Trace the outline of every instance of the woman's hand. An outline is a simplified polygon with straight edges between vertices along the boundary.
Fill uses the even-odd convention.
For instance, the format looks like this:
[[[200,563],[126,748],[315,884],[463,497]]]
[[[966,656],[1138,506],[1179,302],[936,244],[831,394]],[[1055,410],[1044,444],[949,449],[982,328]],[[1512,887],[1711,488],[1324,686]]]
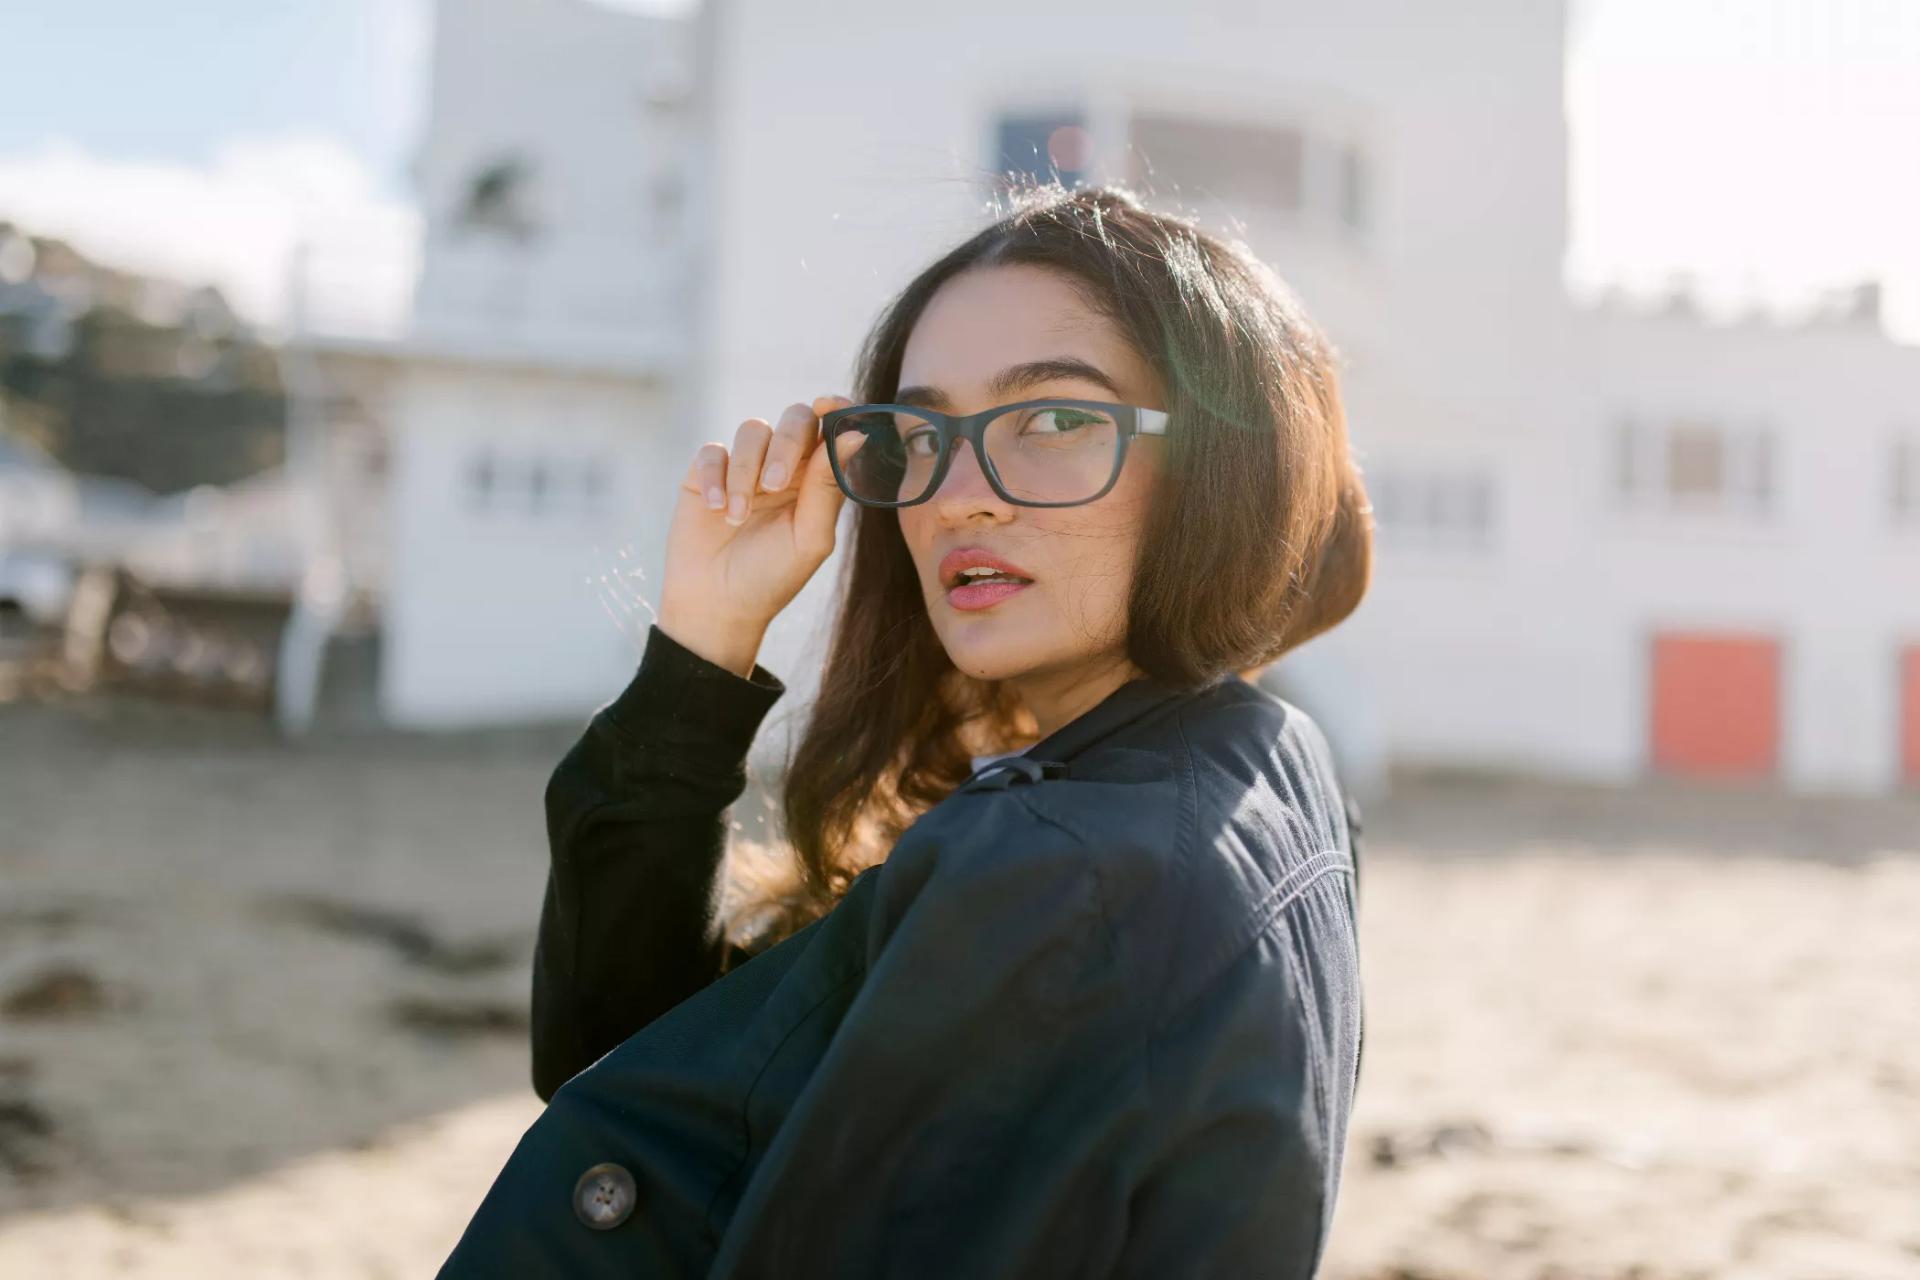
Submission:
[[[766,627],[795,596],[834,549],[837,517],[846,498],[836,483],[824,445],[819,440],[819,415],[854,402],[843,396],[819,396],[810,404],[790,404],[774,427],[759,417],[747,419],[736,430],[731,454],[722,442],[701,444],[681,482],[670,529],[658,625],[676,641],[705,658],[745,676],[751,673]]]

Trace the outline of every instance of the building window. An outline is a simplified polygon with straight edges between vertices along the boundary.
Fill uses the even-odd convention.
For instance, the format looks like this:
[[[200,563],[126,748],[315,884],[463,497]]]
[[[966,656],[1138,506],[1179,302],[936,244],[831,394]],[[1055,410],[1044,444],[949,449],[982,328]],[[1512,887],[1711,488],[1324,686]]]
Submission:
[[[680,114],[687,106],[693,87],[685,68],[677,63],[661,63],[649,69],[639,92],[639,99],[645,113],[657,120],[669,120]]]
[[[1775,507],[1775,445],[1773,432],[1764,426],[1732,423],[1708,418],[1687,417],[1658,420],[1629,418],[1617,423],[1614,441],[1614,487],[1617,500],[1625,508],[1665,512],[1765,516]]]
[[[525,478],[527,505],[530,514],[537,516],[544,514],[548,498],[549,474],[544,461],[536,458],[527,465]]]
[[[1370,194],[1364,154],[1356,144],[1349,143],[1341,148],[1339,168],[1339,202],[1341,218],[1344,224],[1353,230],[1364,230],[1368,223]]]
[[[1894,522],[1901,525],[1920,525],[1920,431],[1896,436],[1891,443],[1890,489],[1889,494],[1891,515]]]
[[[1486,549],[1495,542],[1497,518],[1494,478],[1490,470],[1475,465],[1429,466],[1402,463],[1366,466],[1366,486],[1382,542],[1443,548]]]
[[[455,232],[475,231],[502,235],[516,243],[524,244],[540,234],[541,220],[534,209],[534,161],[530,155],[511,152],[496,156],[470,173],[467,177],[452,219]]]
[[[600,518],[608,513],[612,484],[612,460],[602,454],[561,458],[535,453],[516,454],[490,447],[475,455],[466,468],[466,498],[471,513],[491,518],[527,518],[543,522]]]
[[[1002,115],[997,123],[995,173],[1004,179],[1048,181],[1056,178],[1068,189],[1083,184],[1091,161],[1091,140],[1083,116],[1077,111]]]
[[[1687,500],[1703,497],[1716,497],[1725,491],[1727,482],[1722,433],[1710,424],[1686,422],[1672,425],[1667,438],[1667,467],[1669,491],[1677,498]]]
[[[362,471],[363,477],[370,480],[382,479],[387,475],[390,464],[389,446],[384,438],[374,437],[365,444],[361,455]]]
[[[1629,495],[1638,491],[1646,482],[1642,477],[1643,466],[1639,458],[1640,451],[1638,433],[1631,428],[1631,424],[1624,424],[1614,433],[1614,484],[1616,494]]]
[[[650,185],[653,223],[657,234],[666,237],[677,235],[682,229],[686,203],[686,184],[684,176],[679,171],[668,171],[655,175]]]
[[[1761,431],[1753,434],[1744,456],[1747,469],[1745,487],[1758,510],[1770,510],[1774,500],[1774,438],[1771,432]]]
[[[1132,116],[1129,152],[1133,185],[1189,200],[1216,201],[1238,207],[1294,212],[1303,207],[1305,140],[1300,130],[1288,126],[1214,120],[1143,111]]]
[[[491,450],[485,450],[472,459],[468,468],[467,494],[470,508],[479,513],[488,512],[493,502],[497,479],[497,463]]]
[[[612,465],[611,460],[603,456],[594,456],[580,463],[579,480],[583,509],[591,515],[603,515],[609,489],[609,473]]]

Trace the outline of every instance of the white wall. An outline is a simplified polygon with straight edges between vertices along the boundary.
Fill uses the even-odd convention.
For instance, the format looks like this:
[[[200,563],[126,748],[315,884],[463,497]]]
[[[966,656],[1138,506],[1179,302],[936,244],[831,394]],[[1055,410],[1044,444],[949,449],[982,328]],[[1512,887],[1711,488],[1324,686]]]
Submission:
[[[616,695],[633,673],[647,617],[636,596],[657,604],[657,573],[677,470],[661,448],[666,393],[626,376],[548,368],[421,361],[407,373],[396,392],[391,498],[395,545],[385,623],[381,697],[383,714],[400,725],[439,727],[579,715]],[[498,461],[491,498],[479,494],[472,465],[488,452]],[[548,497],[535,507],[525,467],[536,460],[549,469]],[[585,479],[590,473],[603,478],[596,494]],[[633,566],[648,565],[642,581]]]

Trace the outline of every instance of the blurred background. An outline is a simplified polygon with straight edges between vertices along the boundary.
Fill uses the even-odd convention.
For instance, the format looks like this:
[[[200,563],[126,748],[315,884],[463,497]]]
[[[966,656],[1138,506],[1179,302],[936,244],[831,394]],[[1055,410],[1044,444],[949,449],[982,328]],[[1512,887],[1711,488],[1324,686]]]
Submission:
[[[1920,6],[1882,0],[1202,0],[1182,8],[1058,0],[921,9],[853,0],[293,0],[158,7],[108,0],[9,2],[0,90],[0,1275],[430,1275],[532,1117],[524,1003],[546,852],[541,789],[587,717],[631,676],[651,615],[674,488],[696,444],[849,383],[855,347],[881,305],[925,263],[992,217],[1012,174],[1113,183],[1247,243],[1284,277],[1345,354],[1348,424],[1378,516],[1377,577],[1359,613],[1261,677],[1323,724],[1367,816],[1361,903],[1368,1046],[1326,1274],[1333,1277],[1920,1277],[1920,74]],[[790,685],[762,733],[736,829],[765,831],[779,760],[817,681],[835,559],[776,625],[761,659]]]

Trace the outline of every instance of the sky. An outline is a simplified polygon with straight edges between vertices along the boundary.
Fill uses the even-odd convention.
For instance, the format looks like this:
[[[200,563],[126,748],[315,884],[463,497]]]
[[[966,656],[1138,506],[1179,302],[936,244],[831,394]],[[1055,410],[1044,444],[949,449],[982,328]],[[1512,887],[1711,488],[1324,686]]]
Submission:
[[[127,0],[0,0],[0,25],[9,51],[0,84],[0,216],[40,234],[61,235],[104,262],[220,285],[241,311],[270,324],[284,315],[291,251],[308,231],[351,245],[381,309],[405,300],[419,224],[409,198],[406,164],[420,125],[430,29],[428,4],[418,0],[199,0],[184,5]]]
[[[286,317],[290,254],[303,238],[319,239],[363,288],[370,317],[403,309],[420,235],[407,168],[422,122],[431,21],[429,0],[208,0],[166,6],[133,0],[0,0],[0,27],[10,51],[0,85],[0,215],[119,264],[220,284],[242,310],[269,324]],[[1789,311],[1816,290],[1864,277],[1886,276],[1902,339],[1920,342],[1920,165],[1920,0],[1572,0],[1567,97],[1571,123],[1569,287],[1658,291],[1674,272],[1692,272],[1710,308],[1735,309],[1750,299]],[[688,0],[598,0],[619,7],[683,12]]]
[[[1673,271],[1694,272],[1712,311],[1735,311],[1743,295],[1789,300],[1819,286],[1864,277],[1885,277],[1899,338],[1920,344],[1920,116],[1920,4],[1910,0],[1582,0],[1571,23],[1568,105],[1574,133],[1570,164],[1570,283],[1585,286],[1612,279],[1631,289],[1653,289]]]

